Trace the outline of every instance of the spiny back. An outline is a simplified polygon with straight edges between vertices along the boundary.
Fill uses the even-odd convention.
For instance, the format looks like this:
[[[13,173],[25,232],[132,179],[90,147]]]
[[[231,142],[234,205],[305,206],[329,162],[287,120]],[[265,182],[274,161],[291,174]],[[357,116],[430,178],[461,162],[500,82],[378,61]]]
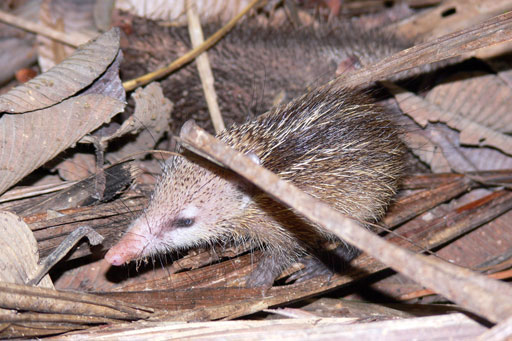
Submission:
[[[347,89],[332,89],[327,87],[314,90],[294,100],[287,105],[276,108],[253,121],[230,129],[220,135],[221,139],[240,151],[253,152],[259,157],[263,166],[296,184],[300,188],[329,203],[345,213],[362,220],[376,220],[382,216],[386,206],[395,193],[399,176],[402,172],[402,160],[404,149],[399,137],[400,131],[381,107],[373,104],[373,100],[358,91]]]

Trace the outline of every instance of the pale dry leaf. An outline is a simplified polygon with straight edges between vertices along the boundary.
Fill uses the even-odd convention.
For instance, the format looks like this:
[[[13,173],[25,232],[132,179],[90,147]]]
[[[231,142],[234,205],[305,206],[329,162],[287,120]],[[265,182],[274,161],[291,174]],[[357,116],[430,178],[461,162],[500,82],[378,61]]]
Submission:
[[[46,108],[62,101],[78,92],[89,85],[102,74],[113,61],[118,53],[119,47],[119,31],[117,28],[109,31],[99,37],[94,41],[86,44],[80,48],[71,56],[58,65],[28,82],[11,90],[0,97],[0,112],[23,113]]]
[[[96,37],[99,33],[95,25],[93,8],[97,0],[82,0],[78,1],[60,0],[44,0],[40,6],[39,20],[40,24],[59,31],[64,32],[71,36],[78,35],[77,42],[84,36],[90,39]],[[40,35],[37,36],[38,46],[38,61],[42,71],[45,72],[60,62],[73,53],[74,48]]]
[[[163,92],[160,83],[154,82],[145,87],[137,89],[132,96],[135,102],[135,110],[133,115],[127,119],[117,131],[110,136],[102,138],[102,142],[106,142],[129,133],[135,134],[148,129],[157,134],[154,136],[161,137],[158,135],[165,131],[170,119],[170,115],[173,106],[170,100],[163,96]]]
[[[100,94],[91,94],[68,99],[50,108],[31,112],[21,115],[4,114],[0,119],[0,194],[26,175],[57,155],[63,150],[73,145],[85,135],[111,119],[115,115],[124,110],[124,102]]]
[[[436,116],[428,119],[432,122],[440,121],[461,132],[460,143],[475,146],[490,146],[498,149],[512,156],[512,137],[505,133],[512,131],[512,116],[509,111],[512,106],[512,90],[499,78],[494,75],[481,75],[473,73],[463,75],[465,78],[438,85],[427,94],[426,100],[436,105],[439,109]]]
[[[450,164],[443,154],[441,149],[430,140],[427,133],[421,130],[419,131],[411,131],[404,135],[403,140],[409,149],[423,162],[429,166],[433,173],[437,173],[450,172],[451,170]]]
[[[115,0],[96,0],[94,5],[93,12],[93,16],[95,25],[98,29],[102,31],[106,31],[112,27],[112,16],[115,5]]]
[[[62,162],[59,163],[54,169],[58,170],[59,176],[63,179],[67,181],[76,181],[84,179],[92,174],[96,171],[96,161],[95,156],[91,154],[81,153],[74,153],[71,157],[67,158]]]
[[[440,147],[435,144],[432,140],[429,132],[425,130],[429,123],[430,118],[439,116],[437,107],[436,106],[411,92],[409,92],[389,83],[388,87],[393,94],[401,110],[424,129],[409,129],[409,131],[404,137],[404,141],[410,150],[422,161],[430,167],[432,171],[437,173],[444,172],[449,172],[451,169],[450,162],[447,160]],[[411,122],[406,125],[415,125]]]
[[[483,147],[469,147],[461,146],[460,140],[460,134],[456,131],[447,127],[446,125],[438,123],[439,124],[429,124],[426,131],[429,135],[431,140],[442,149],[442,153],[448,161],[452,169],[457,172],[480,171],[489,170],[508,169],[512,168],[512,158],[503,153],[493,148]]]
[[[512,158],[492,148],[482,147],[477,148],[460,146],[459,139],[459,133],[447,127],[444,124],[438,123],[436,124],[427,124],[424,130],[413,129],[404,135],[404,141],[410,150],[422,161],[430,167],[433,172],[440,173],[454,171],[461,172],[466,172],[478,170],[488,170],[507,169],[512,168]]]
[[[187,22],[186,12],[187,0],[176,0],[172,1],[164,0],[116,0],[116,8],[147,19],[171,21],[180,25],[185,25]],[[196,5],[196,10],[202,21],[214,20],[224,22],[229,20],[235,16],[245,8],[252,0],[196,0],[192,2]]]
[[[512,137],[482,125],[457,113],[447,112],[437,105],[413,93],[395,88],[391,88],[398,103],[403,112],[424,128],[428,127],[423,136],[426,148],[417,145],[411,150],[424,161],[428,163],[434,172],[443,172],[447,171],[446,165],[449,164],[452,169],[461,172],[488,169],[499,169],[510,162],[508,155],[512,154]],[[444,137],[445,133],[434,132],[438,128],[429,127],[429,122],[442,122],[455,129],[462,131],[456,138],[450,132],[450,143]],[[481,148],[465,148],[460,144],[473,145],[472,141]],[[444,154],[432,154],[435,150],[434,146],[440,147]],[[482,147],[488,146],[500,149],[504,154],[499,153],[492,148]],[[481,162],[477,160],[477,155],[486,156]]]
[[[392,91],[395,98],[402,111],[411,118],[418,124],[422,127],[426,127],[428,125],[429,121],[436,120],[441,114],[438,107],[413,93],[397,87],[389,89]]]
[[[502,59],[497,58],[493,59],[487,59],[486,62],[493,70],[496,74],[507,86],[512,88],[512,70],[510,69],[509,62],[507,59]]]
[[[38,268],[39,256],[37,242],[32,232],[26,223],[18,216],[10,212],[0,211],[0,234],[3,238],[0,238],[0,267],[3,271],[0,271],[0,281],[11,283],[25,284],[36,272]],[[53,288],[53,283],[47,274],[41,281],[38,286]]]
[[[419,12],[395,25],[394,32],[407,39],[414,40],[427,40],[436,38],[456,31],[465,28],[470,27],[482,22],[487,19],[508,11],[512,8],[512,4],[508,0],[502,1],[490,0],[472,0],[468,1],[454,0],[446,0],[441,4]]]
[[[510,108],[512,108],[512,89],[501,79],[495,75],[474,72],[468,73],[460,74],[435,87],[427,94],[426,99],[443,109],[444,111],[456,113],[478,124],[502,133],[512,132],[512,115],[510,115]]]
[[[173,106],[172,102],[163,95],[162,89],[159,83],[154,82],[143,88],[137,89],[133,95],[135,102],[135,110],[132,116],[127,119],[115,133],[102,139],[102,142],[107,142],[111,140],[127,134],[139,134],[136,138],[118,151],[109,154],[108,159],[111,161],[119,160],[130,154],[136,153],[146,149],[152,149],[165,133],[169,131],[169,126],[170,118]]]
[[[426,127],[425,131],[427,132],[430,141],[440,148],[444,157],[448,162],[452,170],[459,173],[477,171],[479,170],[474,163],[463,154],[458,139],[458,135],[456,132],[441,124],[433,124]]]
[[[122,83],[119,77],[119,68],[122,58],[121,50],[114,61],[100,77],[84,91],[80,95],[95,94],[105,95],[123,102],[125,102],[126,96]],[[88,155],[82,154],[82,157],[77,160],[73,158],[64,160],[53,167],[53,169],[57,169],[62,179],[69,180],[79,180],[91,175],[96,170],[95,157],[92,155]],[[111,122],[108,126],[119,125],[115,122]],[[92,133],[96,134],[101,128]]]

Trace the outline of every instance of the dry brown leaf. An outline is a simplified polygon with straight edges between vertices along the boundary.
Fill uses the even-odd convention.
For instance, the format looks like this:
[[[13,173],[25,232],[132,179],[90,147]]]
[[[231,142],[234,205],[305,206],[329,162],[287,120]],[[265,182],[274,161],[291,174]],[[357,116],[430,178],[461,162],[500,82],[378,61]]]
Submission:
[[[107,95],[111,97],[122,101],[126,101],[126,93],[122,84],[121,80],[119,76],[119,70],[123,57],[122,51],[119,51],[115,59],[107,69],[103,73],[103,74],[81,93],[81,95],[90,94],[100,94]]]
[[[428,164],[433,172],[449,172],[451,169],[450,163],[443,154],[441,148],[436,145],[429,136],[429,132],[419,129],[417,130],[411,129],[406,135],[404,141],[412,152],[421,160],[425,163]],[[428,102],[411,92],[408,92],[403,89],[394,86],[390,84],[389,87],[398,103],[402,111],[410,117],[419,125],[423,128],[427,127],[430,115],[438,109],[434,105]]]
[[[23,284],[34,275],[38,268],[39,256],[37,242],[32,232],[26,223],[18,216],[10,212],[0,211],[0,234],[3,238],[0,238],[0,267],[2,270],[0,273],[0,281],[11,283]],[[54,288],[53,283],[47,274],[41,281],[39,286],[50,288]]]
[[[509,112],[512,105],[512,90],[499,78],[494,75],[467,74],[468,78],[438,85],[427,94],[426,99],[442,109],[437,117],[431,117],[430,122],[436,119],[446,123],[451,127],[461,131],[461,143],[471,145],[485,145],[497,148],[508,154],[512,154],[512,137],[503,134],[512,131],[512,117]]]
[[[119,77],[119,66],[122,59],[121,50],[114,61],[101,76],[80,95],[93,94],[102,94],[118,100],[124,102],[127,97]],[[62,179],[69,180],[82,180],[96,171],[95,159],[93,155],[80,154],[83,156],[77,159],[67,159],[55,165],[53,169],[57,169]],[[115,122],[111,122],[108,126],[119,125]],[[95,134],[103,128],[100,128],[93,133]],[[78,142],[83,142],[83,139]]]
[[[503,133],[512,132],[512,115],[510,115],[510,109],[512,106],[512,89],[501,79],[495,75],[491,74],[470,73],[460,75],[454,79],[448,79],[449,82],[440,84],[435,87],[427,94],[426,99],[437,105],[446,111],[459,113],[463,116],[479,124]]]
[[[102,142],[104,143],[127,134],[139,134],[132,142],[128,143],[121,149],[113,153],[109,153],[108,160],[113,161],[118,160],[130,154],[136,153],[146,149],[152,149],[160,139],[169,129],[169,125],[170,117],[173,106],[172,102],[164,96],[161,87],[159,83],[154,82],[143,88],[137,89],[133,95],[135,102],[135,110],[132,116],[128,118],[116,132],[109,136],[102,138]]]
[[[482,125],[476,121],[466,117],[459,113],[455,113],[444,110],[439,106],[410,92],[391,87],[401,109],[417,123],[425,129],[421,137],[416,136],[407,140],[413,141],[410,145],[413,151],[423,161],[429,164],[434,172],[448,172],[447,165],[455,171],[462,172],[480,170],[501,169],[512,164],[512,158],[491,148],[481,146],[491,146],[499,149],[508,154],[512,153],[512,137]],[[457,135],[453,130],[432,125],[428,122],[442,122],[455,129],[463,131]],[[475,141],[479,148],[462,147],[461,145],[481,137],[485,137],[483,141]],[[435,150],[438,148],[442,149],[442,154]],[[477,110],[475,117],[481,118]],[[473,103],[473,107],[477,105]]]
[[[20,115],[14,115],[4,114],[0,119],[0,127],[2,131],[0,145],[0,194],[21,179],[26,175],[57,155],[63,150],[73,145],[86,134],[100,126],[104,122],[108,121],[115,115],[124,110],[124,103],[118,100],[107,96],[96,94],[91,94],[68,99],[53,107]]]
[[[0,112],[22,113],[46,108],[62,101],[89,85],[103,73],[112,62],[118,53],[119,47],[119,29],[112,29],[94,41],[84,45],[80,48],[71,56],[55,67],[26,83],[13,89],[0,97]]]
[[[96,162],[94,154],[78,153],[74,153],[71,157],[67,158],[62,162],[58,164],[55,168],[59,172],[59,176],[63,179],[67,181],[76,181],[84,179],[94,173],[96,169]]]
[[[462,146],[460,141],[461,135],[454,130],[449,128],[442,124],[430,124],[426,130],[431,140],[441,149],[443,154],[448,161],[453,170],[460,173],[463,172],[483,170],[495,170],[512,168],[512,158],[493,148],[481,147],[466,147]]]
[[[422,161],[426,164],[429,165],[431,170],[436,173],[450,172],[451,168],[449,162],[444,156],[441,149],[438,147],[429,139],[428,134],[422,131],[411,131],[406,134],[403,139],[409,149]]]
[[[136,134],[142,131],[150,131],[156,139],[160,138],[166,127],[169,123],[171,110],[173,106],[170,100],[164,97],[160,83],[154,82],[143,88],[138,88],[132,96],[135,102],[135,111],[133,115],[125,121],[119,129],[115,133],[110,136],[102,138],[102,142],[106,142],[129,133]]]
[[[78,33],[82,36],[86,35],[90,39],[96,37],[99,33],[95,25],[93,14],[93,10],[96,0],[66,1],[68,0],[44,0],[40,6],[39,20],[41,24],[50,28],[65,32],[69,35]],[[38,42],[38,60],[42,71],[44,72],[63,61],[67,57],[73,53],[74,48],[45,37],[38,34],[37,38]]]
[[[474,171],[479,170],[475,164],[469,159],[463,153],[458,140],[459,134],[445,126],[436,124],[434,125],[428,125],[425,130],[427,135],[429,136],[429,140],[440,149],[444,158],[449,164],[451,169],[459,173]]]
[[[487,19],[508,11],[511,9],[512,5],[509,0],[446,0],[441,4],[419,12],[415,15],[405,19],[400,23],[397,24],[396,32],[402,36],[411,39],[418,39],[427,40],[447,34],[464,28],[473,26]]]

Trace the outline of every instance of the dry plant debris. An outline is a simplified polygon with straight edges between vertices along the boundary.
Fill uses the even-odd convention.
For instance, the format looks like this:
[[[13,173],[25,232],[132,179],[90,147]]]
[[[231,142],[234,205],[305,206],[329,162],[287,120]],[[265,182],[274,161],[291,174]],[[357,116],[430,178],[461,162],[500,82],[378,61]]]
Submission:
[[[52,108],[40,110],[18,116],[8,115],[3,116],[0,124],[5,132],[2,143],[0,163],[3,169],[1,173],[2,179],[0,185],[0,191],[4,191],[11,186],[16,183],[26,175],[81,139],[84,135],[90,132],[122,110],[124,105],[122,102],[107,96],[96,94],[91,94],[65,100]],[[62,134],[63,139],[55,139],[53,136]],[[94,114],[90,116],[91,108],[95,108]],[[88,116],[88,121],[82,120]]]
[[[92,0],[88,0],[76,2],[70,1],[49,1],[47,0],[42,2],[39,14],[39,22],[45,27],[58,30],[66,33],[71,36],[76,36],[78,31],[81,36],[76,38],[83,39],[87,41],[99,35],[94,20],[94,8],[96,1]],[[38,62],[42,71],[46,71],[63,61],[67,57],[73,53],[74,48],[40,35],[37,36],[38,44]],[[66,15],[66,13],[72,13],[76,15]]]
[[[27,224],[20,218],[10,212],[0,212],[0,226],[2,237],[0,241],[1,245],[1,267],[3,270],[1,276],[1,282],[24,284],[35,275],[38,267],[39,257],[37,242]],[[53,288],[53,284],[47,275],[39,285],[49,288]]]
[[[117,9],[129,12],[141,17],[154,20],[163,20],[172,22],[178,25],[185,25],[187,22],[186,16],[187,8],[187,0],[179,0],[171,2],[163,1],[156,1],[146,2],[134,0],[122,0],[115,3]],[[201,21],[218,20],[226,22],[244,9],[251,1],[249,0],[209,0],[198,3],[198,14],[200,15]]]
[[[136,154],[142,150],[150,149],[154,146],[155,142],[160,140],[168,131],[168,126],[171,119],[171,113],[173,109],[173,105],[171,101],[164,96],[161,87],[159,83],[154,82],[143,88],[138,88],[131,96],[135,103],[135,109],[133,114],[126,120],[122,124],[118,129],[110,135],[101,137],[100,143],[105,143],[129,134],[136,135],[133,141],[126,144],[119,150],[109,154],[108,159],[112,162],[120,160],[131,155]]]
[[[108,331],[97,328],[90,330],[99,340],[112,338],[124,340],[132,339],[163,338],[171,340],[191,339],[196,340],[210,340],[214,339],[231,340],[276,340],[323,339],[350,340],[356,338],[369,339],[373,335],[377,335],[374,339],[382,338],[382,331],[386,330],[386,339],[393,340],[400,340],[407,339],[412,335],[421,340],[443,339],[447,334],[456,340],[470,339],[485,332],[485,328],[474,321],[461,314],[452,314],[436,316],[375,322],[370,324],[351,324],[347,318],[306,318],[260,321],[233,321],[184,323],[166,322],[152,323],[148,322],[138,323],[134,329],[126,330],[128,326],[121,325]],[[91,335],[85,332],[76,332],[57,339],[72,340],[78,340]]]
[[[112,30],[107,34],[102,36],[96,41],[89,43],[78,50],[71,56],[54,68],[30,81],[11,90],[0,97],[0,111],[12,113],[22,113],[44,109],[59,103],[73,95],[88,86],[101,75],[114,60],[118,53],[119,49],[118,42],[119,38],[119,34],[116,30]]]
[[[0,34],[4,72],[0,76],[4,86],[0,91],[0,215],[0,265],[5,269],[0,280],[0,337],[39,337],[53,335],[60,339],[109,338],[271,339],[380,337],[384,330],[388,339],[428,339],[437,338],[497,340],[510,338],[511,323],[512,215],[511,64],[507,56],[512,38],[512,6],[509,1],[475,0],[408,0],[388,8],[390,2],[325,0],[315,1],[196,1],[136,1],[101,1],[27,0],[21,6],[0,4],[0,20],[5,22]],[[208,158],[244,174],[279,197],[278,189],[291,189],[275,179],[270,188],[263,181],[273,177],[242,157],[224,150],[201,129],[189,125],[181,139],[173,137],[186,118],[172,108],[204,107],[195,62],[189,63],[207,47],[189,43],[186,28],[172,58],[165,51],[174,44],[168,32],[187,23],[187,3],[193,2],[205,32],[228,32],[221,26],[243,10],[255,6],[231,31],[248,24],[274,28],[309,26],[322,29],[326,21],[349,20],[357,27],[382,28],[395,36],[417,42],[411,48],[374,62],[346,60],[335,83],[356,86],[377,81],[393,96],[377,95],[407,115],[407,142],[414,155],[410,172],[403,181],[401,191],[381,223],[385,229],[380,239],[361,231],[325,206],[306,200],[296,206],[303,193],[288,194],[280,199],[329,228],[344,220],[341,236],[367,251],[352,262],[346,272],[294,281],[304,266],[298,262],[284,272],[276,285],[267,289],[245,287],[246,277],[260,261],[260,252],[228,246],[193,250],[176,255],[113,270],[101,258],[144,207],[165,153],[143,154],[157,146],[172,151],[177,141]],[[252,107],[235,81],[252,75],[220,74],[223,38],[209,52],[210,97],[233,102],[240,109]],[[82,239],[55,268],[50,260],[67,252],[71,244],[62,242],[69,236],[83,231],[85,226],[105,237],[102,245],[93,246]],[[401,71],[452,58],[433,67],[430,76],[415,75],[410,82],[390,83]],[[266,91],[264,81],[244,90],[255,103]],[[170,79],[187,76],[194,79],[189,88],[169,89]],[[36,272],[45,273],[51,267],[50,276],[44,276],[44,288],[26,285]],[[206,110],[192,114],[200,126],[213,129]],[[41,73],[22,84],[9,78],[22,68],[18,74]],[[248,119],[242,109],[237,117],[222,116],[227,125]],[[264,102],[287,101],[287,88]],[[333,290],[344,299],[314,298]],[[377,293],[395,304],[385,304],[367,293]],[[41,44],[35,49],[34,36],[16,27],[36,33]],[[37,51],[39,65],[29,65],[35,58],[28,50]],[[98,36],[73,52],[73,45]],[[205,36],[207,45],[220,38]],[[252,63],[240,54],[241,63]],[[301,302],[293,308],[286,307],[292,302]],[[251,66],[259,70],[271,65]]]

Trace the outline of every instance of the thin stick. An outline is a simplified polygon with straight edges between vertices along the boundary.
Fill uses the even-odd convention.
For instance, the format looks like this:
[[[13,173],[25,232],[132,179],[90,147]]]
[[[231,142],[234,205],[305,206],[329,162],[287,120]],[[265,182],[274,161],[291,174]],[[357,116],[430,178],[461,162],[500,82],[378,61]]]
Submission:
[[[387,57],[376,63],[357,70],[353,72],[344,73],[330,82],[345,88],[356,87],[376,81],[386,79],[390,76],[419,66],[440,61],[459,56],[469,57],[475,55],[479,49],[512,40],[512,12],[506,13],[492,18],[478,25],[437,38],[435,40],[422,43]]]
[[[105,238],[88,226],[81,226],[67,236],[63,242],[47,257],[38,265],[37,271],[27,282],[28,285],[36,286],[47,273],[72,249],[77,243],[79,241],[85,236],[87,237],[91,245],[99,245]]]
[[[437,293],[429,289],[421,289],[423,290],[419,290],[415,291],[402,295],[397,298],[400,301],[404,301],[408,300],[436,294]],[[512,270],[507,270],[503,271],[487,275],[487,277],[495,279],[510,279],[512,276]]]
[[[258,4],[260,0],[253,0],[249,5],[223,27],[210,37],[200,46],[188,52],[184,55],[171,63],[165,67],[137,78],[124,82],[123,86],[126,91],[130,91],[138,87],[149,83],[152,81],[167,75],[173,71],[188,63],[202,53],[210,48],[235,26],[238,21],[251,9],[257,4]]]
[[[38,23],[33,22],[13,15],[3,11],[0,11],[0,21],[33,33],[38,34],[59,42],[70,46],[75,48],[89,41],[92,37],[82,34],[78,32],[68,33],[61,32],[51,28]]]
[[[34,186],[19,188],[15,188],[4,193],[0,198],[0,203],[22,199],[37,196],[54,192],[70,187],[79,181],[69,181],[71,182],[54,183]]]
[[[196,57],[197,66],[209,112],[216,133],[218,133],[225,129],[225,127],[219,107],[214,86],[214,79],[213,75],[207,54],[207,52],[204,52]],[[187,3],[187,15],[189,27],[189,33],[193,47],[197,48],[204,42],[204,38],[199,18],[194,7],[196,3],[189,0]]]

